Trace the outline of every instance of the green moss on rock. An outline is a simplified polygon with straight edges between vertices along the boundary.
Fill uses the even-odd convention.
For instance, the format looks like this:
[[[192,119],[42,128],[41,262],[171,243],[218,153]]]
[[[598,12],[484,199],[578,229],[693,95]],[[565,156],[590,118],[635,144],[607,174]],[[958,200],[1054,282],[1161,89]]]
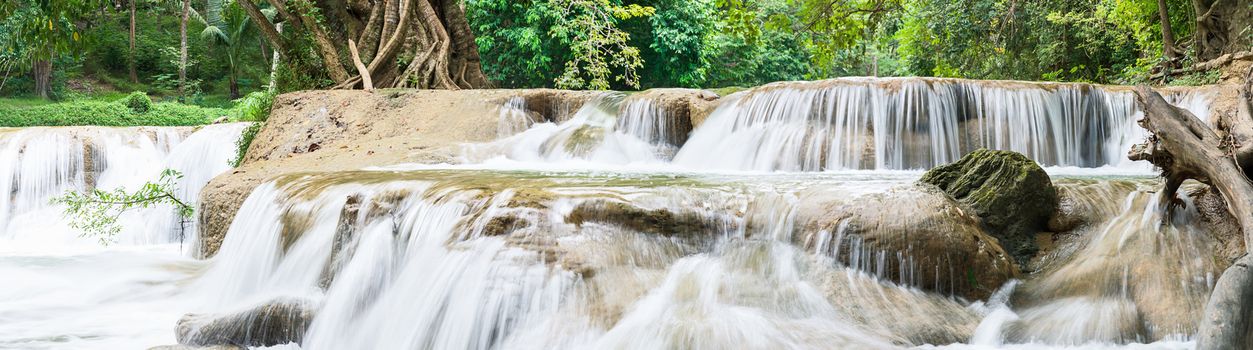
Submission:
[[[678,236],[689,237],[713,231],[715,226],[706,218],[696,213],[687,211],[673,211],[666,209],[647,209],[620,202],[601,200],[594,200],[581,203],[572,210],[566,217],[566,222],[580,226],[587,222],[597,222],[619,226],[645,233],[652,233],[670,237]]]
[[[1037,163],[1023,155],[1015,152],[981,149],[968,154],[956,162],[934,168],[924,174],[920,181],[937,186],[956,199],[974,209],[991,233],[1023,267],[1036,252],[1035,234],[1044,230],[1048,221],[1058,204],[1058,195],[1048,175]]]

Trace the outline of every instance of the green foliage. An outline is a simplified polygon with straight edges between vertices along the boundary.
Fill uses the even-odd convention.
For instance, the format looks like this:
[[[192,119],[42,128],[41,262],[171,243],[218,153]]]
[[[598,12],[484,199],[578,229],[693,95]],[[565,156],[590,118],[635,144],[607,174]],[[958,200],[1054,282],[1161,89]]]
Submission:
[[[811,75],[811,58],[804,45],[805,35],[783,30],[760,30],[762,28],[796,20],[786,3],[779,1],[763,1],[754,3],[755,24],[721,21],[717,23],[713,34],[707,39],[706,58],[710,65],[706,87],[755,86],[776,81],[802,80]],[[741,26],[751,26],[754,30],[745,31]],[[735,10],[723,8],[722,12],[735,12]],[[745,22],[750,19],[738,19]]]
[[[31,107],[0,106],[0,127],[61,126],[95,125],[102,126],[184,126],[205,124],[220,116],[227,115],[229,111],[216,108],[207,108],[170,102],[152,104],[150,109],[144,113],[134,113],[125,100],[112,102],[85,100],[48,104]]]
[[[562,19],[549,31],[552,35],[569,41],[572,59],[566,62],[564,73],[556,80],[557,87],[569,89],[586,88],[596,90],[609,89],[612,69],[617,68],[622,72],[614,78],[630,87],[639,88],[639,78],[636,72],[643,64],[638,48],[629,45],[630,35],[617,27],[618,21],[651,16],[655,13],[655,9],[634,4],[622,6],[612,3],[608,0],[549,0],[552,7],[561,9]]]
[[[239,77],[242,63],[243,50],[252,47],[258,40],[257,31],[251,30],[250,19],[236,1],[210,0],[203,16],[197,12],[193,15],[204,28],[200,35],[200,39],[227,61],[227,77],[232,97],[237,97]],[[269,18],[274,16],[273,11],[266,9]]]
[[[7,59],[26,63],[43,60],[50,60],[60,55],[73,55],[80,54],[86,45],[76,24],[90,16],[91,12],[104,3],[100,0],[63,0],[53,1],[11,0],[5,2],[7,6],[0,7],[0,33],[0,52],[5,52]]]
[[[172,205],[180,218],[191,218],[194,212],[194,208],[178,199],[174,192],[183,175],[177,171],[170,169],[165,169],[157,181],[146,183],[134,192],[129,192],[124,188],[118,188],[111,191],[95,189],[87,193],[70,191],[59,197],[52,199],[53,204],[65,205],[65,215],[70,218],[70,226],[82,231],[82,237],[96,237],[103,246],[115,242],[115,237],[122,229],[117,220],[126,211],[138,208],[149,208],[160,205]]]
[[[657,11],[645,21],[636,21],[634,26],[627,25],[623,28],[629,31],[634,42],[633,46],[640,47],[642,59],[646,63],[641,70],[641,83],[646,86],[700,87],[708,81],[710,51],[708,42],[711,38],[716,26],[716,9],[710,0],[665,0],[646,2]]]
[[[275,95],[271,93],[259,91],[253,92],[235,101],[235,106],[232,110],[232,119],[239,121],[263,122],[268,119],[274,100]]]
[[[146,112],[151,109],[153,103],[146,93],[140,91],[136,91],[125,97],[122,102],[135,114],[141,114]]]
[[[1053,80],[1111,82],[1142,54],[1115,21],[1108,17],[1110,1],[1068,0],[1044,2],[1013,3],[1000,0],[971,0],[949,1],[924,0],[907,2],[900,29],[895,35],[900,43],[898,51],[905,62],[905,73],[927,75],[993,79]]]
[[[1176,77],[1168,83],[1168,85],[1175,86],[1194,86],[1214,84],[1218,83],[1221,79],[1222,73],[1220,70],[1210,70],[1206,71],[1202,71]]]
[[[484,73],[494,82],[502,87],[515,88],[550,86],[556,79],[567,61],[571,60],[567,41],[549,34],[549,30],[561,19],[561,13],[546,0],[523,1],[507,0],[471,0],[466,3],[467,18],[476,34],[476,40],[482,59]]]
[[[257,134],[263,126],[265,122],[255,122],[242,131],[240,138],[236,142],[236,156],[232,159],[230,163],[232,167],[239,167],[243,162],[247,151]]]

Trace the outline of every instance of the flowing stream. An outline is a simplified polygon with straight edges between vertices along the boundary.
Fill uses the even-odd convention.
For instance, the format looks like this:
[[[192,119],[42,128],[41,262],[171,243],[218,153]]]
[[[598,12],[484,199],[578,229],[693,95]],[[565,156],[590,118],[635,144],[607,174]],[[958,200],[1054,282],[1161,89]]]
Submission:
[[[293,173],[267,181],[248,196],[214,259],[190,258],[197,228],[164,206],[125,213],[116,244],[105,247],[73,230],[50,199],[69,190],[135,188],[170,167],[184,173],[178,197],[192,203],[211,177],[229,170],[243,123],[198,128],[0,128],[0,193],[10,194],[0,207],[0,349],[120,349],[175,344],[175,326],[186,313],[214,319],[269,305],[298,308],[312,315],[299,343],[279,348],[324,349],[1187,349],[1206,296],[1221,270],[1209,253],[1216,245],[1193,207],[1167,214],[1153,193],[1160,185],[1149,168],[1121,160],[1129,145],[1143,138],[1133,97],[1126,90],[1086,85],[903,79],[843,79],[821,82],[775,84],[730,96],[694,131],[674,130],[656,101],[613,93],[595,98],[559,125],[534,118],[519,97],[501,106],[498,141],[464,146],[461,165],[403,165],[329,173]],[[1086,218],[1024,277],[996,286],[971,285],[964,258],[917,249],[887,250],[873,244],[877,237],[919,237],[916,232],[976,232],[969,224],[936,223],[917,216],[965,217],[944,197],[914,184],[925,169],[954,160],[979,147],[1016,150],[1046,165],[1067,206]],[[1208,113],[1205,93],[1171,93],[1169,99],[1204,118]],[[859,232],[857,219],[888,223]],[[190,329],[189,338],[212,336],[209,327]],[[246,316],[235,321],[240,328],[252,325]]]

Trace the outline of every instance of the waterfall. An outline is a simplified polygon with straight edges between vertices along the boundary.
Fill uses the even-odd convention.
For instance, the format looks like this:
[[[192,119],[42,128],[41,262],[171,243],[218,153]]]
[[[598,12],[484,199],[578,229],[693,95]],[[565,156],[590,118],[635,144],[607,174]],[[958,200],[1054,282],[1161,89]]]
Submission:
[[[154,181],[163,169],[173,169],[183,173],[183,179],[177,184],[176,195],[186,203],[195,203],[203,186],[213,177],[230,168],[229,161],[235,154],[235,142],[246,123],[205,126],[199,129],[138,127],[132,128],[77,127],[29,128],[0,130],[0,193],[10,194],[6,200],[0,200],[0,238],[23,244],[97,244],[92,240],[81,239],[61,218],[63,208],[49,202],[68,191],[111,190],[115,188],[134,189],[149,181]],[[121,244],[148,244],[178,242],[184,234],[194,234],[194,224],[184,227],[171,206],[158,206],[125,212],[119,219],[123,227],[117,238]]]
[[[527,109],[526,100],[519,96],[514,96],[507,100],[499,109],[499,119],[497,129],[497,134],[499,138],[505,138],[522,132],[529,128],[537,121]]]
[[[844,169],[924,169],[953,161],[978,147],[1011,150],[1024,154],[1047,166],[1096,167],[1122,165],[1129,145],[1142,140],[1146,134],[1135,123],[1139,113],[1130,90],[1083,84],[1058,84],[906,78],[847,78],[827,81],[771,84],[728,98],[692,135],[673,161],[684,167],[768,171],[814,171]],[[1196,114],[1207,115],[1205,95],[1170,96],[1184,107],[1201,108]]]
[[[256,189],[244,203],[213,265],[191,290],[204,291],[202,312],[244,309],[275,300],[300,299],[319,306],[301,345],[302,349],[336,349],[348,347],[442,349],[723,348],[895,348],[893,344],[943,341],[926,337],[929,320],[948,320],[954,329],[973,328],[977,318],[954,301],[883,281],[791,246],[796,193],[819,188],[843,190],[865,184],[825,181],[804,189],[791,188],[790,178],[763,188],[713,178],[683,179],[671,182],[647,175],[590,176],[578,174],[537,177],[525,171],[427,171],[393,172],[364,171],[283,176]],[[655,215],[661,226],[632,226],[626,216]],[[837,300],[864,300],[856,305]]]
[[[559,123],[547,122],[537,123],[539,119],[526,110],[525,100],[519,97],[509,99],[500,109],[498,135],[504,138],[488,144],[464,145],[462,160],[467,163],[479,163],[494,159],[504,159],[520,162],[543,163],[577,163],[634,164],[661,163],[673,156],[677,146],[671,143],[673,133],[664,124],[666,116],[647,99],[631,98],[619,93],[606,93],[592,99],[579,108],[570,119]],[[521,125],[531,125],[529,130]]]
[[[463,165],[418,165],[331,172],[287,173],[263,180],[242,202],[212,260],[196,261],[186,254],[198,239],[194,220],[183,221],[166,205],[124,213],[118,247],[102,248],[70,228],[53,198],[71,190],[133,188],[154,180],[164,168],[183,173],[175,195],[192,204],[210,179],[228,170],[243,123],[195,128],[0,128],[0,224],[0,320],[0,348],[138,348],[215,338],[214,332],[245,330],[232,344],[288,332],[273,348],[302,349],[1020,349],[1187,349],[1203,304],[1228,248],[1203,218],[1204,199],[1168,212],[1155,191],[1162,185],[1122,158],[1129,145],[1144,139],[1134,98],[1126,88],[1094,85],[906,78],[851,78],[817,82],[777,83],[726,97],[695,131],[660,94],[603,93],[559,117],[537,113],[550,107],[521,96],[499,100],[493,142],[460,146]],[[916,182],[917,170],[953,161],[979,147],[1017,150],[1050,167],[1107,168],[1117,176],[1053,176],[1064,205],[1056,217],[1071,226],[1037,235],[1042,254],[1018,266],[976,214],[947,194]],[[1168,100],[1207,120],[1209,93],[1166,91]]]

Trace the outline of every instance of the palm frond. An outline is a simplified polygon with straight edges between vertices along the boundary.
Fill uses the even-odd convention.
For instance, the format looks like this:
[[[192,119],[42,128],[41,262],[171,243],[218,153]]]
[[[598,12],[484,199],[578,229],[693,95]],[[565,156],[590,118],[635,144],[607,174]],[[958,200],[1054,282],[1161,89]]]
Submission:
[[[200,34],[201,39],[210,41],[215,43],[219,43],[223,44],[230,45],[231,41],[230,37],[218,27],[212,26],[206,26],[204,30]]]

